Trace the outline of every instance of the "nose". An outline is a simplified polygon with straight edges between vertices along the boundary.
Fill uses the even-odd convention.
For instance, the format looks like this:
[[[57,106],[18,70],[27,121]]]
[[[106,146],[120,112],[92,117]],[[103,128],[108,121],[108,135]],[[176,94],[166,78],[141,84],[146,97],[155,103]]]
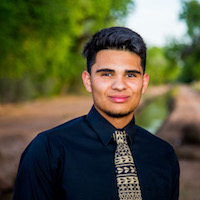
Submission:
[[[112,85],[112,89],[115,90],[121,91],[126,89],[127,87],[127,85],[124,79],[124,77],[123,77],[119,76],[121,77],[116,77],[115,80],[114,80]]]

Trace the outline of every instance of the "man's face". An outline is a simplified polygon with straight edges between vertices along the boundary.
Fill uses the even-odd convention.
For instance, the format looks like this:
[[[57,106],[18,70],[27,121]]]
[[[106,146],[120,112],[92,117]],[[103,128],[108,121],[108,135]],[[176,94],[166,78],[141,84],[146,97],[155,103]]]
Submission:
[[[147,87],[149,79],[148,74],[143,75],[143,71],[141,65],[141,58],[136,54],[131,52],[118,50],[100,50],[96,55],[96,60],[95,64],[91,67],[91,75],[86,71],[84,71],[82,76],[84,84],[88,92],[92,93],[95,108],[105,117],[115,117],[117,118],[126,116],[131,114],[132,115],[139,103],[141,96],[145,91]]]

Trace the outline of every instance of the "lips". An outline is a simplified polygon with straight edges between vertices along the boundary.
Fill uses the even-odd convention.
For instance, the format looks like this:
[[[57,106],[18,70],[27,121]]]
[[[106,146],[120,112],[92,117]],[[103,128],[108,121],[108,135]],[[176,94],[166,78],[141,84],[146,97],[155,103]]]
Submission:
[[[108,97],[110,98],[112,102],[117,103],[123,103],[127,101],[129,97],[130,96],[120,95],[116,95]]]

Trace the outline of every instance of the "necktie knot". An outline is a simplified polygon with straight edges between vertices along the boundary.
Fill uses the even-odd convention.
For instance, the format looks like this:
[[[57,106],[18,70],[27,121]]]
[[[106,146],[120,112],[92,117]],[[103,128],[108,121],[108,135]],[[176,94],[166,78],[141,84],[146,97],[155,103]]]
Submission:
[[[113,133],[113,137],[117,144],[123,144],[121,143],[126,144],[127,144],[127,138],[126,137],[127,135],[125,131],[116,130],[118,131],[115,131],[114,135]]]

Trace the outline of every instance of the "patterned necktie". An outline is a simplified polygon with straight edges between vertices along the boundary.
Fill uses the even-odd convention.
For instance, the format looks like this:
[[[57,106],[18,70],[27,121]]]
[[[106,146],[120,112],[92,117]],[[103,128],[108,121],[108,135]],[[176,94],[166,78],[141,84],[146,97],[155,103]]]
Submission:
[[[140,187],[136,169],[131,152],[127,142],[126,135],[125,131],[116,131],[113,135],[115,142],[116,140],[117,146],[115,154],[115,162],[116,174],[118,190],[119,199],[122,200],[142,200]]]

